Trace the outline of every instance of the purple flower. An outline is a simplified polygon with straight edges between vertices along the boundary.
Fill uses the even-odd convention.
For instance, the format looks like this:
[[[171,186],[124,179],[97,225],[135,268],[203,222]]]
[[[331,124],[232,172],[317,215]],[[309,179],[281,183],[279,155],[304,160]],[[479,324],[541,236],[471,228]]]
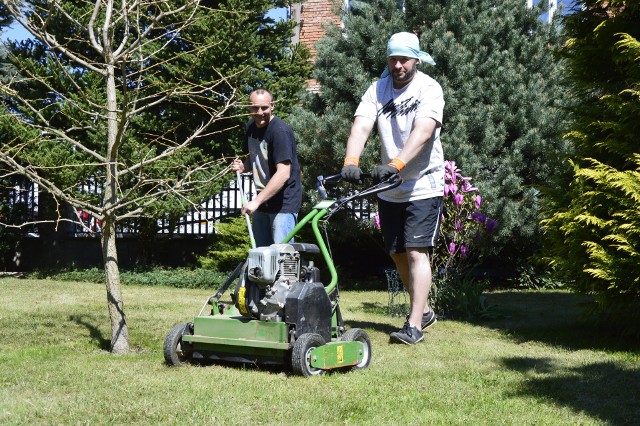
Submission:
[[[381,229],[380,221],[379,212],[376,212],[375,216],[374,214],[374,220],[375,224],[378,229]]]
[[[444,163],[445,171],[448,172],[449,175],[454,175],[456,170],[455,161],[445,161]]]
[[[454,161],[445,161],[444,193],[446,210],[450,210],[450,214],[445,218],[443,213],[443,221],[444,233],[448,239],[452,238],[449,243],[444,244],[443,251],[448,252],[449,258],[455,261],[458,256],[467,258],[472,252],[473,248],[463,243],[462,238],[467,238],[467,234],[476,234],[475,238],[466,242],[473,245],[476,238],[479,241],[483,236],[497,228],[497,222],[483,214],[480,209],[483,204],[483,198],[478,192],[478,188],[473,185],[471,177],[464,176]],[[475,226],[467,221],[474,222],[481,226]],[[473,210],[470,214],[466,210]]]
[[[473,186],[472,185],[470,182],[470,178],[462,178],[463,182],[462,191],[466,193],[469,192],[473,192],[478,190],[478,188]]]
[[[445,181],[455,184],[456,180],[456,179],[459,175],[458,170],[455,165],[455,161],[445,161]]]
[[[445,184],[444,189],[444,196],[447,197],[452,191],[452,185],[448,184]]]
[[[476,194],[474,198],[474,205],[476,209],[479,209],[481,205],[482,201],[482,198],[480,194]]]
[[[446,198],[449,194],[456,194],[458,190],[458,186],[457,185],[452,183],[447,183],[449,184],[445,184],[444,194]]]
[[[475,211],[471,213],[471,215],[470,219],[480,224],[486,223],[485,222],[487,218],[486,217],[486,216],[481,213],[477,211]]]

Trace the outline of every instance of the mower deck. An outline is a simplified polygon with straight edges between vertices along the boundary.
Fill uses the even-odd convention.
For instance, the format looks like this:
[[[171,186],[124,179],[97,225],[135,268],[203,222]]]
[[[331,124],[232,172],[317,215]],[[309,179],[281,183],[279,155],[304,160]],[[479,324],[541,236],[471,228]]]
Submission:
[[[227,360],[225,361],[271,364],[284,364],[289,362],[291,355],[290,350],[292,346],[288,341],[288,328],[285,322],[269,322],[250,319],[242,316],[215,315],[194,317],[193,328],[193,334],[186,334],[182,335],[182,341],[191,348],[191,354],[194,359]],[[310,366],[322,370],[326,370],[359,365],[367,355],[368,349],[365,344],[360,341],[349,341],[335,340],[319,346],[306,348],[305,356],[308,360]]]
[[[203,316],[194,318],[194,335],[183,335],[183,341],[195,344],[200,343],[222,346],[244,346],[258,348],[268,348],[282,350],[290,349],[287,337],[287,324],[283,322],[270,322],[253,320],[240,316],[233,316],[217,315],[215,316]]]

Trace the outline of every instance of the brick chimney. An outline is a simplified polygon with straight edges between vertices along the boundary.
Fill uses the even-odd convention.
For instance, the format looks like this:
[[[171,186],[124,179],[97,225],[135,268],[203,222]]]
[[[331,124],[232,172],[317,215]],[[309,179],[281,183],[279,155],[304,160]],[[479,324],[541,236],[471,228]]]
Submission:
[[[335,3],[330,0],[308,0],[303,3],[292,3],[290,6],[290,18],[298,23],[293,40],[294,43],[300,42],[305,44],[309,49],[312,55],[312,61],[315,60],[315,56],[317,52],[314,45],[325,33],[323,26],[332,25],[341,26],[341,21],[339,16],[334,13]],[[309,91],[316,92],[319,90],[319,84],[312,79],[307,81]]]

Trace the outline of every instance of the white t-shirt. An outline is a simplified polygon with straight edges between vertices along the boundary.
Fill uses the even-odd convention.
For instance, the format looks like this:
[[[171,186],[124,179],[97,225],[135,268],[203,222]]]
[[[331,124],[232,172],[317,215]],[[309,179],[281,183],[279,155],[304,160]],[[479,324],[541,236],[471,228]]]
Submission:
[[[403,88],[398,90],[393,88],[393,81],[391,76],[379,80],[371,85],[365,93],[354,115],[370,118],[376,122],[382,142],[381,153],[381,164],[388,164],[403,148],[412,130],[415,119],[426,117],[434,119],[438,124],[432,136],[418,156],[406,164],[405,168],[400,173],[404,182],[398,187],[378,194],[381,199],[392,202],[403,202],[440,196],[444,196],[444,159],[440,136],[444,105],[443,91],[440,85],[432,78],[418,70],[412,81]]]

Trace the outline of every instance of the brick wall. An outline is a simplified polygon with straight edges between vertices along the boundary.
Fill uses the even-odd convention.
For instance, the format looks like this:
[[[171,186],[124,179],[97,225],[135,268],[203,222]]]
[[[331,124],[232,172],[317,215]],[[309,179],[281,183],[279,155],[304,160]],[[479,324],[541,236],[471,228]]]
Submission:
[[[304,43],[310,50],[313,61],[317,52],[314,45],[325,33],[324,26],[332,24],[338,26],[342,25],[340,19],[334,12],[334,3],[330,0],[308,0],[303,3],[298,3],[290,5],[290,15],[292,19],[298,22],[298,27],[296,32],[295,41]],[[308,90],[315,92],[319,90],[319,85],[316,80],[307,80],[308,86]]]
[[[329,24],[340,25],[340,18],[333,11],[334,5],[331,0],[308,0],[303,3],[299,4],[296,11],[293,10],[294,6],[292,6],[292,19],[296,19],[299,23],[298,36],[299,41],[305,43],[309,48],[314,57],[316,53],[314,45],[325,33],[323,27]]]

